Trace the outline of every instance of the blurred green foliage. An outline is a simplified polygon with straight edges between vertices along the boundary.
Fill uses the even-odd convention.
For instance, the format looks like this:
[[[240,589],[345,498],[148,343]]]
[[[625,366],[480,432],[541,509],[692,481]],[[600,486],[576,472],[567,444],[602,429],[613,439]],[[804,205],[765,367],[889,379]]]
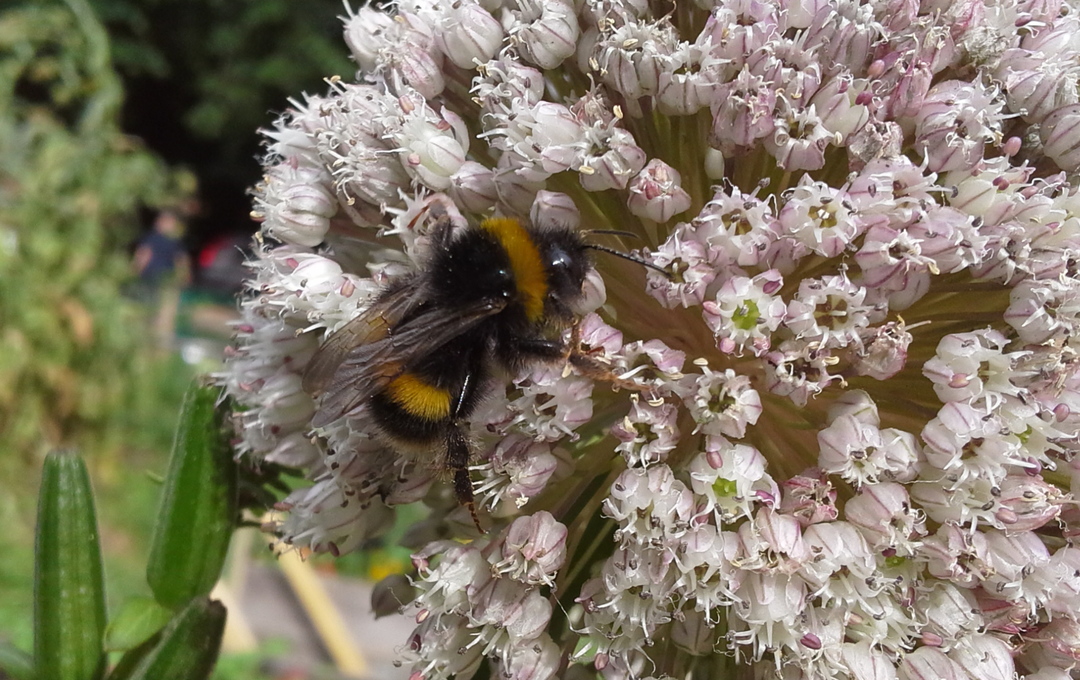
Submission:
[[[323,91],[325,75],[350,73],[353,67],[341,46],[341,0],[23,0],[0,10],[0,523],[8,540],[0,565],[0,639],[28,649],[30,633],[33,503],[40,460],[53,447],[76,447],[84,453],[97,491],[110,612],[129,598],[149,592],[142,573],[159,489],[147,478],[148,472],[162,472],[181,396],[192,372],[177,356],[153,357],[143,311],[120,292],[131,276],[128,247],[137,236],[141,209],[179,205],[196,190],[194,175],[167,167],[139,138],[123,133],[141,115],[143,132],[161,153],[151,129],[186,151],[195,137],[206,159],[191,161],[203,190],[223,176],[242,186],[258,175],[257,132],[300,91]],[[223,659],[214,678],[258,678],[262,654]],[[364,559],[354,570],[367,573],[401,569],[408,555],[400,552]]]
[[[117,120],[124,93],[111,65],[108,37],[84,0],[33,4],[0,13],[0,447],[5,473],[40,458],[50,448],[75,445],[93,458],[96,452],[116,450],[123,441],[125,416],[140,402],[139,375],[148,368],[141,311],[121,294],[121,286],[131,275],[125,247],[137,235],[139,207],[167,205],[195,189],[190,175],[171,171],[138,140],[122,133]]]
[[[192,373],[177,357],[153,357],[146,339],[145,311],[124,297],[120,288],[131,278],[127,247],[138,233],[139,208],[176,203],[194,189],[191,175],[170,170],[137,139],[122,133],[118,120],[124,92],[111,64],[108,39],[85,0],[52,0],[0,11],[0,521],[8,540],[0,565],[0,630],[25,649],[29,640],[34,497],[40,461],[51,447],[74,446],[85,452],[97,485],[108,501],[100,507],[104,542],[110,551],[109,596],[115,602],[147,589],[141,578],[142,552],[151,532],[158,489],[144,480],[145,470],[162,470],[182,395]]]

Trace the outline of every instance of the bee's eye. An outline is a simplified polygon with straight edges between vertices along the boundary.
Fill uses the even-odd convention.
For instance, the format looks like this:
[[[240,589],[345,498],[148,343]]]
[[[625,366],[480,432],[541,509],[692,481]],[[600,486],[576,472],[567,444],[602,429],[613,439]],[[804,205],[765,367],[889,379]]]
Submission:
[[[571,259],[568,253],[560,249],[556,249],[552,254],[550,265],[553,269],[559,269],[564,270],[569,269],[572,263]]]
[[[580,245],[572,238],[568,237],[565,241],[559,240],[547,244],[544,260],[546,265],[550,299],[559,313],[565,316],[570,314],[568,303],[580,297],[582,293],[582,283],[589,264]]]

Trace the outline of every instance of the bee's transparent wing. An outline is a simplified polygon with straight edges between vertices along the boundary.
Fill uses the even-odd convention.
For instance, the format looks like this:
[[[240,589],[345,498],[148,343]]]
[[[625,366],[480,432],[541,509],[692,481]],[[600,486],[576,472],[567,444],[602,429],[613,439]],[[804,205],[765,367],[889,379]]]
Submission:
[[[407,281],[401,286],[382,295],[366,310],[329,336],[316,352],[306,367],[303,377],[303,389],[313,396],[322,393],[331,382],[338,368],[353,350],[363,345],[375,343],[386,338],[392,328],[421,303],[420,286],[418,280],[414,278]]]
[[[475,327],[478,323],[502,310],[507,305],[505,300],[492,298],[478,301],[464,307],[441,308],[435,307],[422,311],[405,322],[390,325],[378,332],[367,336],[367,340],[351,349],[336,366],[326,384],[322,401],[312,423],[314,427],[321,427],[355,409],[405,371],[419,358],[437,351],[448,342]]]

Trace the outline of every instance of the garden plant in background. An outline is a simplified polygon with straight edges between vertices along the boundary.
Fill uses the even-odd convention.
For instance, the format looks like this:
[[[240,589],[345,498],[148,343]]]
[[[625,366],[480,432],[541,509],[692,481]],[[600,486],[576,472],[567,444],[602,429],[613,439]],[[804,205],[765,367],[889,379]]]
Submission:
[[[170,171],[137,140],[123,134],[118,123],[123,92],[110,64],[108,39],[84,2],[72,0],[68,3],[30,5],[0,13],[0,284],[0,465],[13,477],[23,473],[30,462],[38,463],[51,447],[78,446],[88,454],[113,453],[130,439],[127,419],[131,411],[147,415],[145,395],[154,389],[146,380],[148,365],[138,308],[121,294],[121,284],[132,277],[125,246],[137,233],[139,207],[176,200],[192,190],[190,175]]]
[[[45,459],[39,496],[35,543],[34,588],[34,646],[32,655],[0,640],[0,674],[21,680],[206,680],[215,666],[227,619],[224,605],[208,597],[222,570],[230,540],[239,520],[241,508],[241,473],[228,445],[231,437],[219,388],[193,384],[185,398],[162,495],[146,571],[152,597],[131,598],[111,617],[107,615],[104,572],[94,497],[83,459],[68,451],[51,452]],[[118,653],[110,668],[108,652]]]
[[[308,470],[312,484],[286,498],[276,530],[287,544],[340,555],[389,528],[396,506],[422,500],[434,511],[407,534],[417,572],[409,583],[388,583],[375,604],[393,610],[401,597],[418,627],[401,649],[416,678],[470,677],[482,667],[510,678],[675,676],[749,678],[1071,678],[1080,655],[1080,514],[1072,497],[1080,413],[1078,364],[1080,215],[1080,7],[1060,0],[881,2],[460,1],[358,9],[345,18],[345,40],[360,71],[331,79],[326,93],[299,98],[271,131],[255,213],[266,237],[254,260],[237,339],[220,379],[236,402],[241,453]],[[620,248],[636,248],[670,276],[598,253],[589,296],[596,304],[566,341],[617,376],[617,391],[556,361],[514,375],[471,414],[472,478],[484,534],[478,533],[439,472],[438,453],[410,455],[386,446],[367,404],[313,429],[318,400],[303,390],[304,369],[325,338],[365,310],[380,293],[429,261],[436,214],[460,225],[499,214],[546,226],[631,232]]]

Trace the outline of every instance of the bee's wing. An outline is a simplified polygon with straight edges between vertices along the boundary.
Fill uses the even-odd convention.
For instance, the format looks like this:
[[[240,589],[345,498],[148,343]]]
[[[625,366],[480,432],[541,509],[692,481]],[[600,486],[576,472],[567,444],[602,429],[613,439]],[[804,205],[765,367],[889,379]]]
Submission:
[[[325,389],[325,395],[312,422],[314,427],[321,427],[351,411],[382,389],[392,380],[403,373],[415,360],[438,350],[446,343],[466,332],[485,319],[501,311],[506,305],[506,300],[491,298],[478,301],[464,307],[444,308],[430,308],[405,322],[385,328],[377,339],[353,347],[336,366]]]
[[[419,281],[414,278],[398,288],[390,291],[383,295],[361,314],[330,335],[318,349],[306,367],[303,377],[303,389],[311,395],[318,395],[327,388],[339,367],[353,350],[361,346],[378,342],[388,337],[390,330],[421,302]]]

